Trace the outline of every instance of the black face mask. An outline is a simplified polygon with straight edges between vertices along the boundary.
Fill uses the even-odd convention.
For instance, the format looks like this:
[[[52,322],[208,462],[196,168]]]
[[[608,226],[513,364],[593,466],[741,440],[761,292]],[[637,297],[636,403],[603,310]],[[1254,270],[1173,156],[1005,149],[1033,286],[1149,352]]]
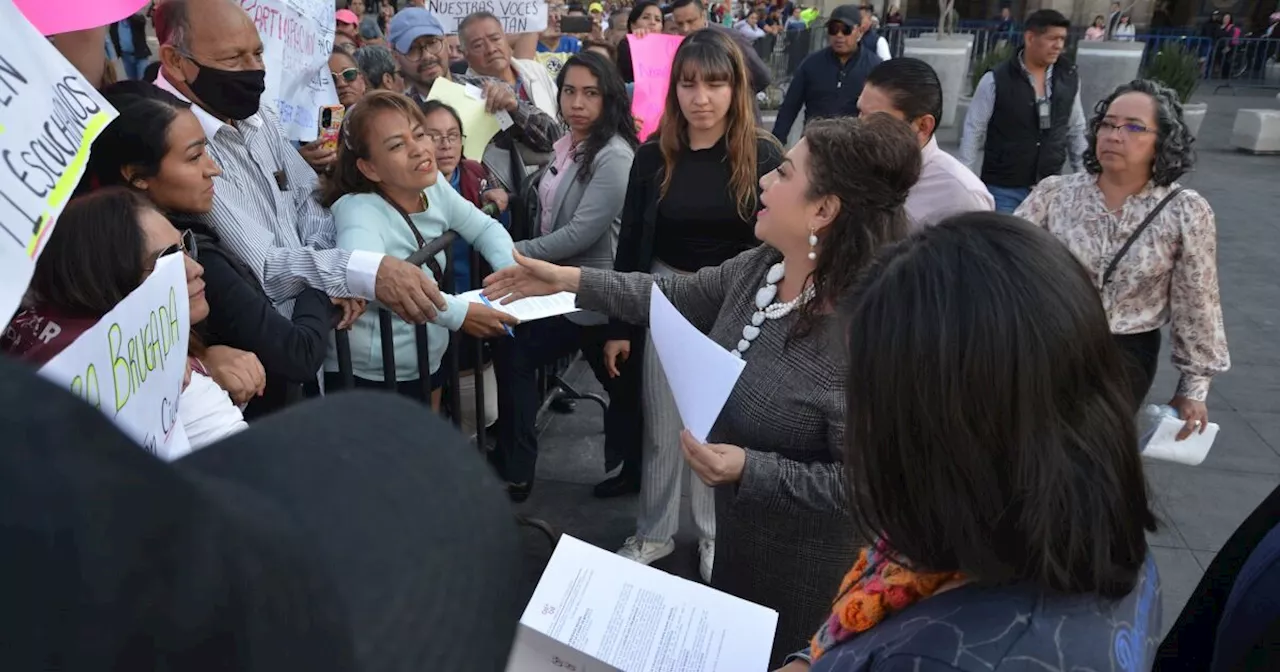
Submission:
[[[193,59],[189,59],[201,69],[195,79],[189,82],[190,90],[215,114],[237,121],[246,119],[259,111],[260,99],[265,89],[265,70],[232,71],[219,69],[204,65]]]

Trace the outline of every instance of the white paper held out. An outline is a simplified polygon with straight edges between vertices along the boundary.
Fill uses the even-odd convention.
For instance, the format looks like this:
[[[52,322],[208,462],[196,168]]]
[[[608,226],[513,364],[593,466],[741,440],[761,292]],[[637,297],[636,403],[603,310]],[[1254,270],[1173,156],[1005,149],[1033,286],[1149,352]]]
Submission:
[[[707,442],[707,437],[743,370],[746,363],[717,344],[686,320],[664,295],[655,283],[652,289],[650,303],[650,331],[653,344],[671,389],[684,426],[699,442]]]

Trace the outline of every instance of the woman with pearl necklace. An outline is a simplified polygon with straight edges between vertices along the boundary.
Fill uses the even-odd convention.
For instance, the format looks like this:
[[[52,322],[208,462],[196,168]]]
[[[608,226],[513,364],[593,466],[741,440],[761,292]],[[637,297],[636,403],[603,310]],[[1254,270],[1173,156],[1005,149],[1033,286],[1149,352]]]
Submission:
[[[505,301],[566,291],[577,293],[577,306],[643,326],[647,324],[651,286],[655,282],[682,315],[716,342],[745,359],[746,367],[704,444],[683,433],[684,458],[702,481],[716,488],[717,548],[711,586],[780,612],[773,662],[800,648],[829,611],[831,595],[863,544],[850,517],[843,475],[844,391],[845,368],[835,307],[881,246],[905,237],[908,222],[902,205],[921,168],[916,136],[906,124],[881,113],[866,118],[844,118],[812,122],[778,169],[763,177],[755,234],[764,243],[722,264],[693,274],[667,277],[558,266],[517,256],[517,263],[486,278],[486,296]]]

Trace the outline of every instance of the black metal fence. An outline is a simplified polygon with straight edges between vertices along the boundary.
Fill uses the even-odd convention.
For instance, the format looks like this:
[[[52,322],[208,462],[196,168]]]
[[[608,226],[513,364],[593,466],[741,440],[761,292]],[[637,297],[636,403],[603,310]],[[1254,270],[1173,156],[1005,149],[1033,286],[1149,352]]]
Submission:
[[[1215,85],[1215,91],[1225,88],[1280,88],[1280,39],[1246,38],[1208,38],[1168,29],[1136,36],[1133,41],[1145,44],[1142,59],[1143,68],[1166,45],[1179,44],[1187,51],[1198,55],[1201,63],[1201,77],[1206,84]],[[825,19],[816,19],[807,29],[764,36],[754,41],[755,50],[773,68],[774,82],[783,83],[793,74],[808,55],[827,46]],[[999,31],[989,26],[961,27],[952,35],[971,37],[970,68],[977,67],[993,51],[1005,44],[1017,49],[1023,43],[1022,31]],[[879,36],[884,38],[892,57],[904,56],[907,39],[937,35],[936,26],[888,26],[879,29]],[[1068,36],[1067,52],[1073,55],[1084,37],[1084,29],[1073,29]]]

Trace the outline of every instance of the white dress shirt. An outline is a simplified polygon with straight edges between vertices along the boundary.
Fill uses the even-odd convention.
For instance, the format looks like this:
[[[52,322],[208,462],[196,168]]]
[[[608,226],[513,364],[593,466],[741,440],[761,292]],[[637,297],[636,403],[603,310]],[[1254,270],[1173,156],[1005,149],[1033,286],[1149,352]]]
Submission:
[[[922,150],[922,165],[919,179],[909,192],[905,205],[913,233],[938,222],[950,215],[972,211],[994,211],[994,200],[982,181],[958,160],[939,148],[935,136]]]
[[[265,106],[256,114],[244,120],[228,124],[193,103],[191,109],[208,137],[208,152],[223,171],[215,180],[213,210],[205,216],[223,244],[256,274],[269,298],[281,313],[291,317],[294,297],[308,285],[334,297],[375,298],[374,288],[378,268],[384,255],[367,252],[351,252],[335,248],[336,230],[332,214],[313,198],[319,184],[317,175],[283,134],[275,113]],[[183,100],[190,101],[166,80],[162,71],[155,84]]]

